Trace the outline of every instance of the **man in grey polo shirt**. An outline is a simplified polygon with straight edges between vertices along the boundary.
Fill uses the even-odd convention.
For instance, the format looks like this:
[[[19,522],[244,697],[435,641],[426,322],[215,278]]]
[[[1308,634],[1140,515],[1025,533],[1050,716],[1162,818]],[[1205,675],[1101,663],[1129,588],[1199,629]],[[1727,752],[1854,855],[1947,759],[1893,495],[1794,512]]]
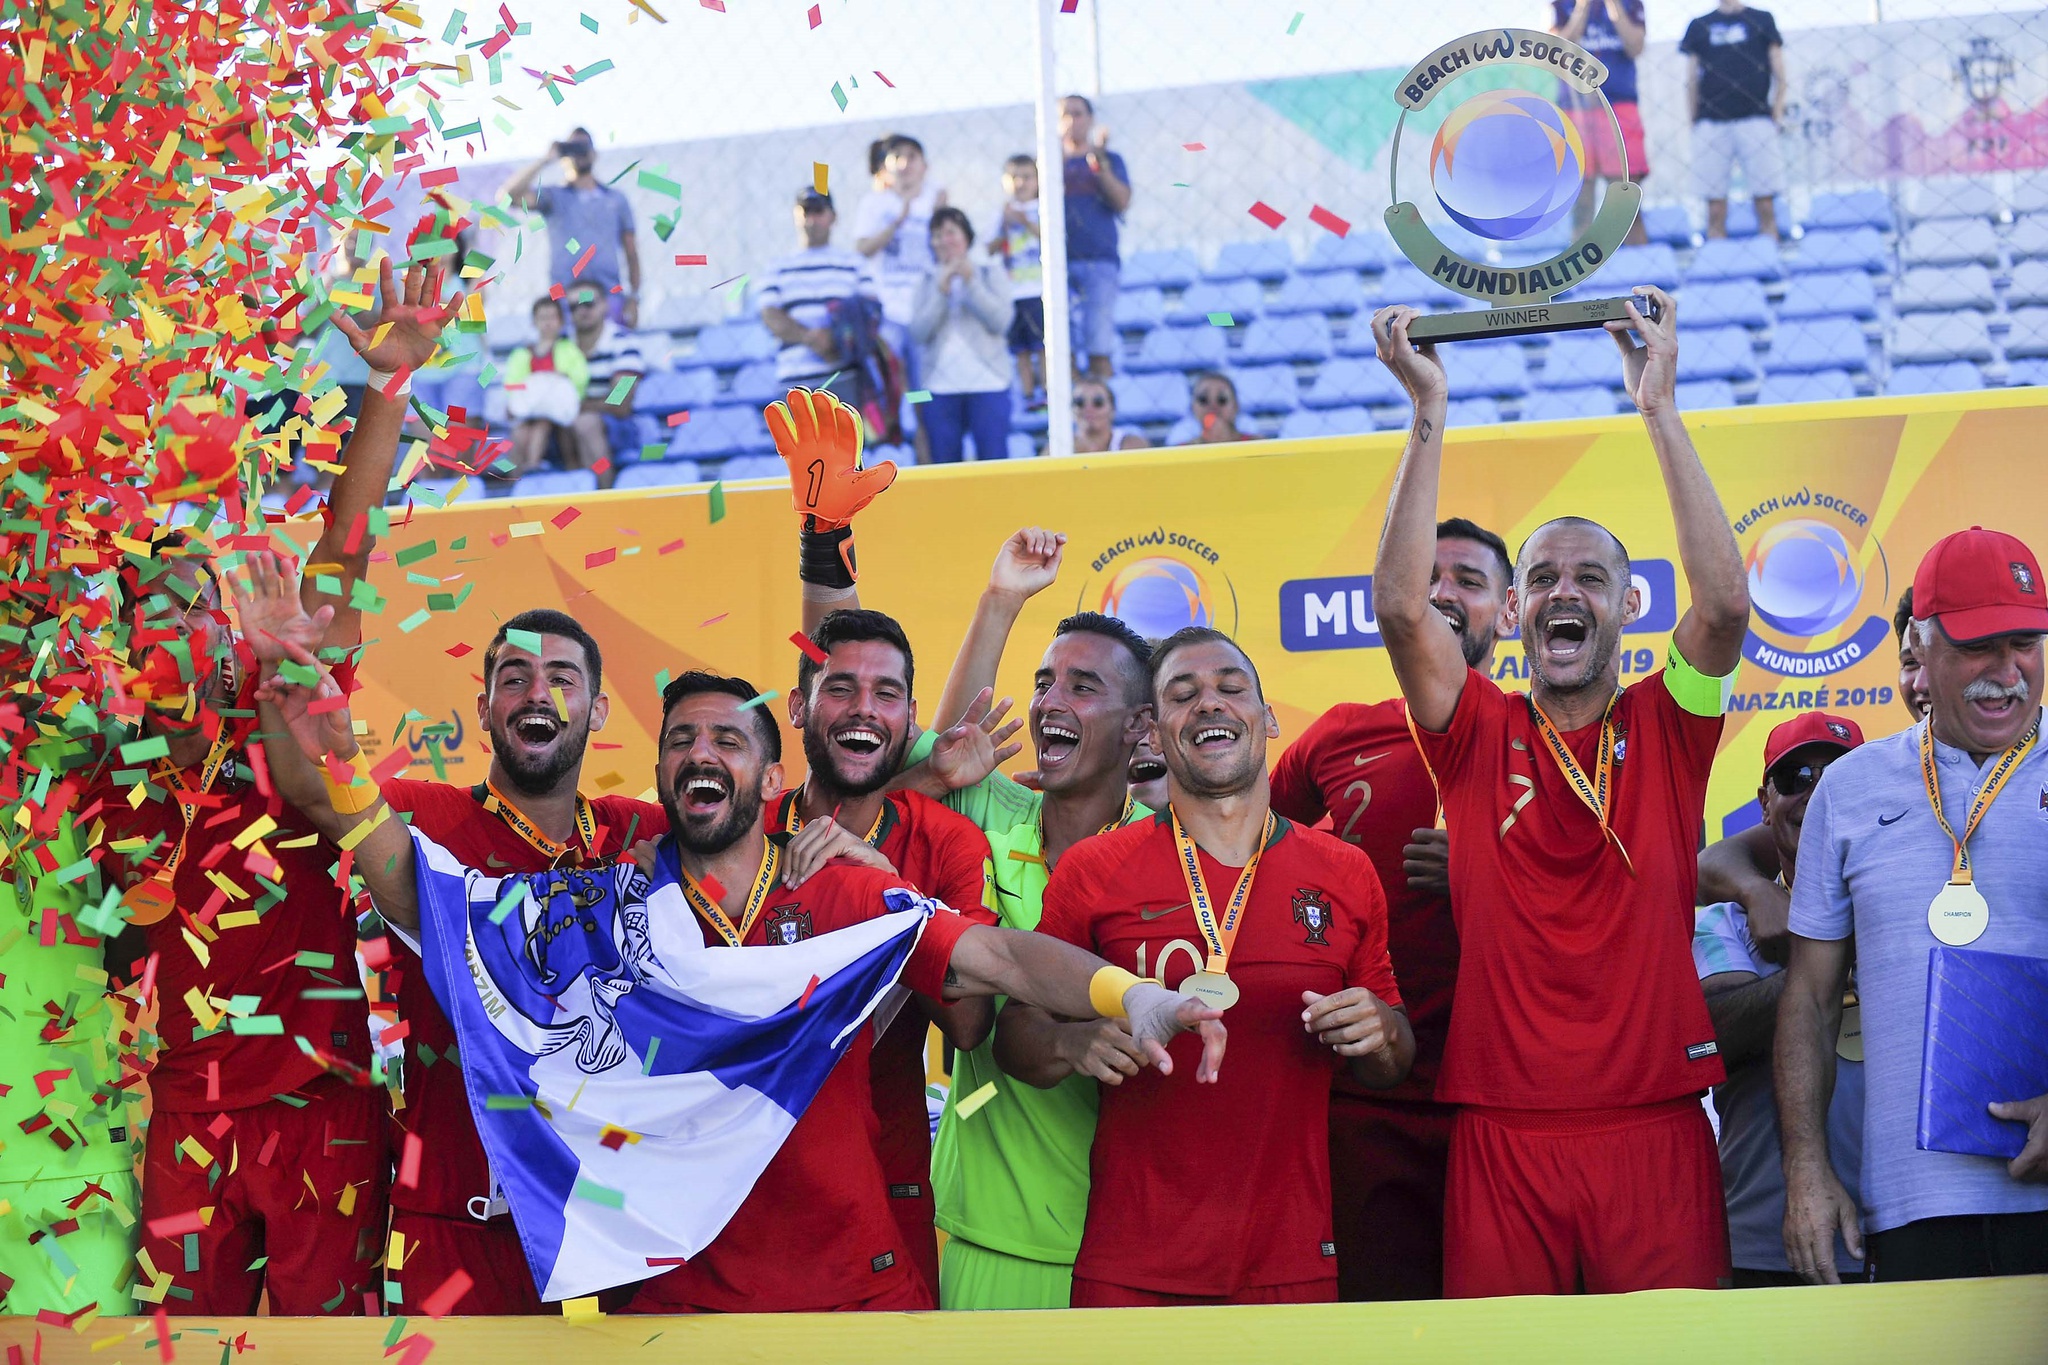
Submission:
[[[1864,745],[1834,762],[1807,805],[1791,911],[1792,951],[1777,1024],[1775,1067],[1787,1189],[1785,1248],[1791,1266],[1811,1282],[1836,1282],[1835,1234],[1865,1259],[1865,1278],[1884,1281],[2048,1272],[2048,1095],[2012,1097],[1989,1105],[1993,1116],[2027,1128],[2025,1149],[2013,1161],[1916,1149],[1929,953],[1941,942],[1993,952],[2048,959],[2048,752],[2040,741],[2044,635],[2048,635],[2048,588],[2034,553],[2010,535],[1973,528],[1938,541],[1915,575],[1913,635],[1930,696],[1930,716],[1906,732]],[[1859,1235],[1857,1207],[1832,1168],[1825,1133],[1836,1035],[1853,940],[1862,1017],[1867,1091],[1862,1189],[1869,1236]],[[1923,755],[1937,776],[1934,792],[1923,778]]]

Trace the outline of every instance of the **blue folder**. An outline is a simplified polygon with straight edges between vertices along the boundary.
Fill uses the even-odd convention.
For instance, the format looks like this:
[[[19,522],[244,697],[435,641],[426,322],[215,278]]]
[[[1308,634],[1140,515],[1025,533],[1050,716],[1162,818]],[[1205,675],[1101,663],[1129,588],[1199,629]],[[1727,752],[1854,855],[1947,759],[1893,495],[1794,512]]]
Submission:
[[[1919,1149],[2011,1159],[2021,1152],[2027,1136],[2024,1124],[1992,1118],[1986,1107],[1990,1102],[2021,1100],[2048,1092],[2048,960],[1941,946],[1930,950],[1927,1011],[1916,1144]]]

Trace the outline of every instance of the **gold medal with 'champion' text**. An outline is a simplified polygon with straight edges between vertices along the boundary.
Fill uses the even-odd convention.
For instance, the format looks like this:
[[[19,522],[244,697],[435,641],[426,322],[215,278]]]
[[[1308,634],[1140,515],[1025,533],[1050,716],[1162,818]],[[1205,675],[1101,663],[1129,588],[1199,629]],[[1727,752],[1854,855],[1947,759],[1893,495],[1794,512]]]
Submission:
[[[1191,904],[1209,954],[1203,968],[1187,977],[1178,988],[1181,995],[1197,999],[1219,1010],[1227,1010],[1240,999],[1240,990],[1228,974],[1228,961],[1263,853],[1278,824],[1270,809],[1267,813],[1258,845],[1246,863],[1219,919],[1201,871],[1197,847],[1184,831],[1176,813],[1169,806],[1178,859],[1189,894]]]

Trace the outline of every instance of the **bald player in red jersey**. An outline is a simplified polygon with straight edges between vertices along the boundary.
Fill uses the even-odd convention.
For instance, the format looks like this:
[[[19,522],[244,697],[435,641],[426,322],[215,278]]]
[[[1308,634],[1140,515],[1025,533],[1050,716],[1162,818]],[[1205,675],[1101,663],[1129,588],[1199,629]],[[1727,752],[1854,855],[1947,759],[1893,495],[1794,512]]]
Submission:
[[[1169,774],[1169,809],[1083,841],[1065,853],[1047,886],[1039,929],[1227,1010],[1232,1065],[1206,1087],[1188,1066],[1171,1075],[1142,1073],[1104,1091],[1092,1150],[1089,1210],[1073,1275],[1073,1307],[1335,1301],[1338,1275],[1331,1225],[1328,1125],[1332,1073],[1344,1065],[1365,1085],[1391,1088],[1407,1075],[1415,1046],[1387,954],[1385,901],[1370,863],[1357,849],[1270,812],[1264,748],[1278,730],[1250,661],[1226,635],[1192,626],[1158,644],[1152,658],[1156,732]],[[1046,1087],[1072,1074],[1040,1028],[1045,1012],[1013,1000],[998,1022],[997,1059],[1013,1076]]]
[[[652,1313],[930,1308],[932,1298],[920,1275],[907,1265],[884,1188],[867,1067],[870,1034],[861,1030],[734,1215],[710,1245],[689,1261],[641,1284],[625,1310]],[[706,947],[787,944],[887,913],[883,891],[904,885],[859,838],[829,824],[818,838],[832,843],[825,863],[794,887],[781,876],[780,845],[764,829],[764,806],[781,793],[780,733],[744,680],[692,672],[666,687],[656,775],[688,899],[697,911]],[[1221,1062],[1223,1038],[1214,1011],[1070,948],[1028,934],[978,925],[943,910],[927,923],[906,969],[904,985],[932,996],[1003,993],[1086,1014],[1106,1005],[1125,1012],[1152,1065],[1173,1066],[1163,1043],[1184,1027],[1205,1030],[1204,1070]],[[331,804],[339,784],[324,783],[323,797],[305,810],[329,836],[361,838],[361,874],[387,920],[403,932],[418,932],[413,844],[375,797],[346,815]],[[330,680],[311,690],[271,675],[264,693],[265,726],[273,753],[296,743],[301,755],[362,768],[345,706]]]
[[[1455,1108],[1435,1100],[1435,1084],[1452,1010],[1459,946],[1446,882],[1445,837],[1437,825],[1437,790],[1409,731],[1405,703],[1398,697],[1374,704],[1340,703],[1317,720],[1283,753],[1271,776],[1274,811],[1307,826],[1329,817],[1336,836],[1364,852],[1373,864],[1388,905],[1388,943],[1416,1038],[1415,1062],[1406,1082],[1375,1091],[1338,1072],[1331,1101],[1330,1160],[1340,1299],[1353,1301],[1441,1298],[1443,1291],[1443,1217],[1446,1172]],[[1513,633],[1504,609],[1513,566],[1498,535],[1461,518],[1439,522],[1429,601],[1456,632],[1467,664],[1490,675],[1496,641]]]
[[[1373,589],[1376,615],[1420,745],[1446,806],[1453,905],[1462,942],[1458,991],[1437,1094],[1462,1106],[1453,1135],[1446,1206],[1445,1289],[1451,1297],[1726,1285],[1731,1270],[1715,1142],[1698,1097],[1724,1074],[1689,952],[1705,791],[1749,614],[1744,569],[1722,508],[1676,409],[1676,305],[1660,290],[1638,289],[1655,300],[1659,317],[1609,324],[1667,490],[1691,597],[1661,672],[1620,688],[1620,631],[1642,608],[1623,545],[1599,524],[1571,516],[1540,526],[1521,547],[1512,599],[1533,684],[1529,695],[1509,695],[1465,662],[1455,632],[1427,600],[1448,384],[1432,347],[1415,348],[1407,336],[1414,309],[1384,308],[1372,321],[1380,354],[1417,407],[1378,552]]]
[[[148,736],[165,740],[168,755],[140,771],[116,768],[84,804],[106,818],[107,873],[125,884],[128,915],[147,943],[145,978],[158,1003],[161,1049],[150,1079],[152,1109],[142,1175],[145,1265],[169,1281],[163,1307],[175,1314],[252,1315],[266,1289],[276,1314],[360,1313],[374,1310],[372,1265],[381,1250],[386,1171],[383,1097],[369,1086],[370,1036],[364,1000],[322,997],[356,987],[354,914],[330,871],[339,854],[261,784],[246,747],[255,723],[255,656],[269,647],[262,622],[245,619],[240,639],[229,623],[218,573],[194,538],[175,530],[159,537],[151,563],[123,570],[122,609],[137,668],[127,685]],[[310,577],[289,613],[306,624],[298,644],[339,654],[360,641],[360,613],[348,601],[374,546],[364,519],[381,500],[404,418],[406,373],[428,362],[457,299],[441,304],[442,272],[414,268],[399,282],[386,262],[380,283],[382,309],[374,337],[342,315],[335,322],[374,372],[311,558],[336,591],[324,593]],[[213,1213],[187,1228],[183,1222],[203,1206]]]

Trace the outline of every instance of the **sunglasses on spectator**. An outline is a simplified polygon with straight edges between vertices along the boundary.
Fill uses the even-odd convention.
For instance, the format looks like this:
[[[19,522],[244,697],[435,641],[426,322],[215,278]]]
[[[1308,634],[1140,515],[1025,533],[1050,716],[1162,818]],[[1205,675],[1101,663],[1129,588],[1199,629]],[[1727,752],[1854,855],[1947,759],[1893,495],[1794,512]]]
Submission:
[[[1793,765],[1782,765],[1771,771],[1770,782],[1782,797],[1794,797],[1810,791],[1816,786],[1827,766],[1827,762],[1809,762]]]
[[[1107,397],[1099,395],[1092,396],[1076,396],[1073,400],[1073,407],[1077,410],[1088,408],[1107,409],[1110,405],[1110,401]]]

